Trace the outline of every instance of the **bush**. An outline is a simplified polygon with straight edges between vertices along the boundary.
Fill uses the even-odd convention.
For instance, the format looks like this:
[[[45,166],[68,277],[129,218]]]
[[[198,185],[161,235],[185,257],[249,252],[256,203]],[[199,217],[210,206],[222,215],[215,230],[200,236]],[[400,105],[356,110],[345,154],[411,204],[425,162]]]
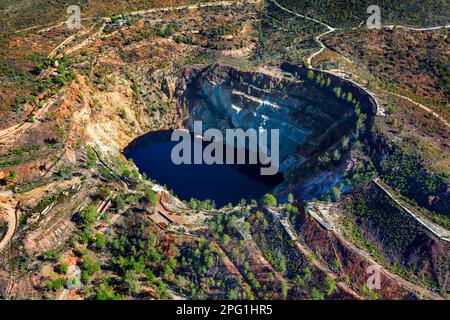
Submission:
[[[327,295],[331,295],[336,289],[336,287],[337,287],[335,282],[331,277],[327,276],[326,276],[324,280],[324,282],[326,287],[326,291]]]
[[[56,291],[62,287],[63,287],[66,282],[66,280],[64,279],[58,279],[54,280],[47,280],[45,283],[46,286],[48,290],[52,291]]]
[[[157,206],[157,202],[156,195],[158,194],[149,187],[146,187],[145,190],[145,194],[146,200],[153,206],[151,207],[155,207]]]
[[[87,157],[87,159],[86,164],[88,168],[92,168],[97,162],[98,159],[96,154],[92,148],[93,147],[88,146],[86,151]]]
[[[321,293],[319,289],[315,287],[314,286],[311,290],[311,299],[314,300],[324,300],[325,298],[323,293]]]
[[[100,250],[104,248],[106,246],[106,242],[105,238],[103,234],[97,233],[95,237],[96,238],[95,240],[96,248]]]
[[[276,206],[277,204],[277,199],[271,194],[266,194],[262,197],[261,201],[261,205],[265,207]]]
[[[81,211],[79,215],[80,219],[81,225],[87,228],[91,227],[96,220],[98,216],[98,214],[95,206],[91,204],[90,204]]]
[[[58,272],[61,274],[66,274],[68,270],[69,266],[67,263],[63,262],[59,264],[58,268]]]

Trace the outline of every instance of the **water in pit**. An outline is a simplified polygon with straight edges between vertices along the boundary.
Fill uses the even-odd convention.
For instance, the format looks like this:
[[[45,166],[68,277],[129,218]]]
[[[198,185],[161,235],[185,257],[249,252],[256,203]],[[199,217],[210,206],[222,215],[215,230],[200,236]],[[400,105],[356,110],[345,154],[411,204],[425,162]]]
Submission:
[[[160,185],[165,185],[170,189],[182,200],[188,200],[192,198],[203,200],[209,199],[214,201],[217,207],[221,207],[229,203],[236,204],[242,199],[257,199],[269,192],[277,185],[283,181],[283,176],[279,173],[272,176],[264,176],[260,175],[261,164],[250,165],[202,164],[187,164],[175,165],[171,159],[172,148],[179,142],[170,141],[170,132],[149,133],[138,139],[127,148],[124,153],[127,158],[132,159],[141,172],[145,173],[150,179],[155,179]]]

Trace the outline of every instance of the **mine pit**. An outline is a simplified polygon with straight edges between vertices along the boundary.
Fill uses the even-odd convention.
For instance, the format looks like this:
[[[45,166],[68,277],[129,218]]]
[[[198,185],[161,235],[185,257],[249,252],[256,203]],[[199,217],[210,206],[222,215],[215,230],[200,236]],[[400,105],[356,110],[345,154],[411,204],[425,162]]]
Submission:
[[[174,165],[171,156],[171,152],[178,142],[171,141],[171,132],[165,131],[151,132],[137,139],[125,149],[125,156],[133,159],[136,165],[151,178],[173,190],[182,199],[187,201],[191,198],[214,200],[219,207],[229,203],[236,203],[241,199],[257,199],[266,193],[276,189],[279,194],[294,184],[300,191],[302,183],[306,183],[307,179],[292,181],[292,176],[315,166],[318,157],[339,144],[343,136],[350,136],[356,132],[355,109],[354,102],[338,98],[332,90],[331,79],[321,76],[323,85],[298,74],[285,72],[281,78],[262,73],[242,71],[228,66],[213,64],[192,74],[177,90],[178,107],[188,111],[183,128],[194,133],[194,123],[202,122],[202,133],[209,129],[218,129],[225,137],[227,129],[279,130],[279,153],[278,174],[271,176],[261,175],[262,163],[239,165],[213,164],[188,164]],[[267,150],[271,150],[271,138],[267,142]],[[247,159],[252,151],[246,150]],[[203,143],[203,149],[208,144]]]

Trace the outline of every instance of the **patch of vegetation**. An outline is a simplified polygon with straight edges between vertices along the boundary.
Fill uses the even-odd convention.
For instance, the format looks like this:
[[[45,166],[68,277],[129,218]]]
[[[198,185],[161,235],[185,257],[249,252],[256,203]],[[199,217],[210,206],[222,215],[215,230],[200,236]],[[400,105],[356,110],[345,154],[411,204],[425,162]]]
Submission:
[[[431,252],[429,248],[433,242],[425,228],[383,193],[374,188],[352,195],[352,201],[348,203],[347,209],[353,216],[343,216],[340,223],[345,229],[348,237],[354,241],[356,245],[367,251],[379,261],[394,272],[416,283],[432,288],[440,288],[444,280],[444,272],[439,263],[424,267],[431,258]],[[447,261],[444,251],[433,252],[434,259]],[[419,253],[411,254],[413,248],[424,246]]]
[[[187,60],[182,63],[182,65],[204,65],[211,64],[214,60],[214,56],[212,53],[208,52],[204,52],[196,56],[188,58]]]
[[[0,168],[8,167],[18,165],[30,159],[37,157],[40,153],[42,146],[37,144],[32,144],[17,148],[9,149],[7,153],[0,154]]]
[[[262,197],[261,201],[261,205],[265,207],[270,207],[277,206],[277,199],[271,194],[266,194]]]

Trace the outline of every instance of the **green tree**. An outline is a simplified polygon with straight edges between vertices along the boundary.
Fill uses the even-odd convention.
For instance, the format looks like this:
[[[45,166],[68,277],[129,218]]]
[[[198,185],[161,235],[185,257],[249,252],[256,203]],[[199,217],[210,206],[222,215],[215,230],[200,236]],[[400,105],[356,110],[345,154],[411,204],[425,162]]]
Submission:
[[[232,300],[237,300],[238,298],[238,292],[236,290],[232,289],[230,289],[229,291],[228,289],[227,295],[227,299]]]
[[[271,194],[266,194],[262,197],[261,201],[261,205],[265,207],[277,206],[277,199]]]
[[[63,287],[66,282],[66,279],[60,279],[50,280],[50,279],[46,281],[45,284],[48,290],[52,291],[56,291],[62,287]]]
[[[281,294],[284,299],[286,299],[288,295],[288,287],[286,283],[287,282],[282,282],[281,287]]]
[[[342,91],[340,87],[337,87],[333,88],[333,91],[338,98],[340,98],[342,93]]]
[[[87,159],[86,161],[86,165],[88,168],[92,168],[97,162],[98,159],[96,154],[91,146],[88,146],[86,150]]]
[[[13,182],[13,180],[14,182],[17,176],[17,174],[15,170],[9,170],[8,179]]]
[[[131,170],[127,167],[125,167],[122,172],[122,176],[126,177],[130,177],[131,175]]]
[[[147,201],[155,208],[157,205],[157,193],[150,188],[151,187],[146,187],[145,190],[145,196]]]
[[[95,236],[95,238],[96,248],[100,250],[104,248],[106,245],[106,241],[104,235],[100,233],[97,233]]]
[[[115,294],[114,289],[105,282],[107,281],[103,281],[99,286],[98,290],[95,297],[97,301],[98,300],[120,300],[121,298],[120,296]]]
[[[296,289],[302,290],[305,286],[305,282],[300,275],[296,275],[293,280],[293,284],[298,288]]]
[[[324,280],[325,285],[326,289],[326,293],[327,295],[331,295],[336,289],[337,287],[335,281],[331,277],[327,275]]]
[[[312,274],[311,270],[307,267],[306,266],[303,270],[303,279],[305,282],[309,282],[312,278]]]
[[[339,161],[341,157],[341,154],[337,148],[333,153],[333,160],[335,161]]]
[[[332,195],[336,198],[337,198],[341,195],[341,191],[338,188],[334,187],[333,187],[331,191]]]
[[[350,138],[348,136],[344,136],[342,140],[342,148],[343,150],[347,150],[349,145]]]
[[[63,262],[61,262],[58,266],[58,272],[61,274],[66,274],[68,270],[69,266],[67,263]]]
[[[83,258],[82,266],[82,270],[87,272],[88,275],[91,276],[95,274],[96,272],[100,271],[100,265],[93,257],[89,255],[85,255]]]
[[[222,244],[227,245],[228,245],[228,244],[230,241],[230,236],[227,234],[223,234],[222,239]]]
[[[353,98],[353,96],[351,92],[348,92],[347,96],[347,100],[348,102],[352,102]]]
[[[140,283],[138,274],[133,270],[127,270],[124,276],[124,278],[123,280],[127,287],[131,294],[138,294],[140,291],[141,286]]]
[[[87,227],[85,228],[90,228],[96,220],[98,216],[98,214],[95,206],[91,204],[87,206],[82,210],[81,211],[79,215],[82,226]]]
[[[107,186],[102,186],[97,193],[97,197],[101,199],[106,199],[111,193],[111,191],[109,187]]]
[[[327,168],[331,160],[329,155],[328,153],[324,153],[323,155],[318,158],[318,164],[320,168],[325,169]]]
[[[323,293],[321,293],[319,289],[315,287],[314,286],[311,290],[311,299],[314,300],[324,300],[325,298]]]
[[[45,260],[50,261],[56,262],[57,261],[60,259],[60,254],[53,250],[49,250],[45,252],[44,253],[43,255]]]
[[[122,194],[118,194],[114,200],[115,206],[116,207],[119,209],[123,209],[125,206],[125,200]]]

